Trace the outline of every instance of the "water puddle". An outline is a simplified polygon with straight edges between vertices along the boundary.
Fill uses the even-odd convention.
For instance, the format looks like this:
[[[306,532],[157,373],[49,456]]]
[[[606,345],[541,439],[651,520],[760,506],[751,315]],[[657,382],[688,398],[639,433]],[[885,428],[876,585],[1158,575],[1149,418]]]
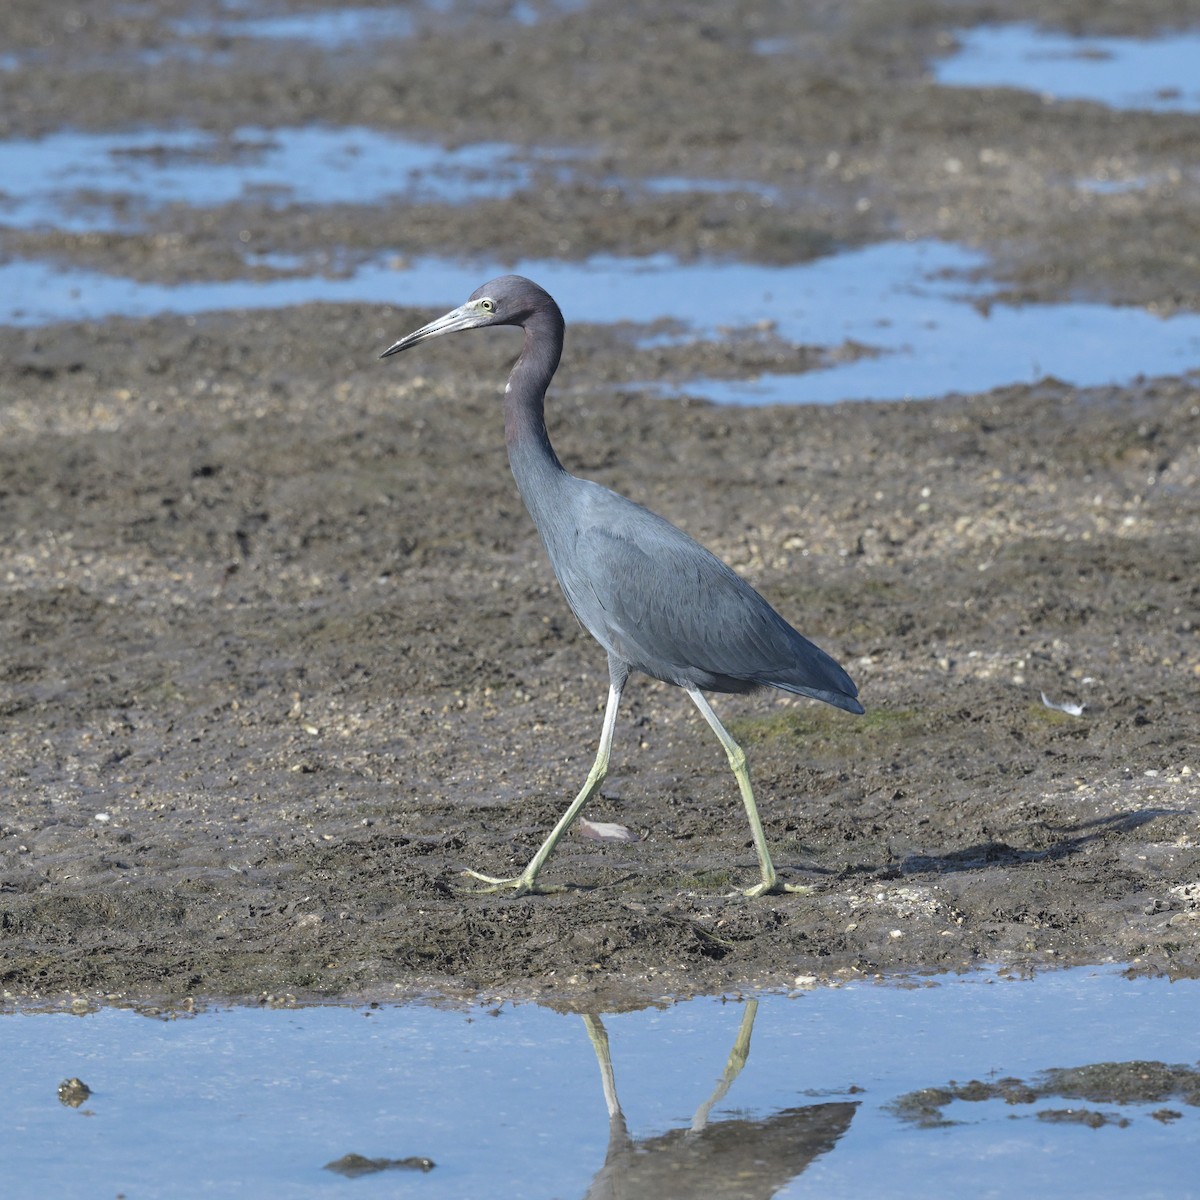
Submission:
[[[245,201],[277,208],[298,204],[458,203],[506,197],[547,178],[563,183],[571,181],[573,168],[589,159],[588,152],[562,148],[524,148],[493,142],[448,147],[367,128],[313,126],[269,129],[247,126],[225,135],[197,129],[148,129],[96,134],[67,129],[41,138],[0,141],[0,226],[21,229],[50,228],[72,232],[139,231],[151,214],[173,203],[200,208]],[[606,185],[649,194],[747,194],[766,207],[782,200],[780,189],[744,181],[664,176],[635,180],[609,178]]]
[[[166,286],[21,260],[0,265],[0,321],[21,325],[161,313],[196,314],[220,309],[278,307],[315,301],[392,303],[431,309],[451,308],[489,277],[512,269],[531,276],[555,295],[570,322],[678,322],[695,338],[723,338],[732,330],[770,329],[773,336],[800,344],[837,347],[849,342],[871,348],[866,358],[805,373],[766,374],[750,380],[682,379],[677,388],[720,403],[824,403],[847,399],[902,399],[978,391],[1053,376],[1078,386],[1126,383],[1141,375],[1185,373],[1200,367],[1200,315],[1183,313],[1163,319],[1143,309],[1096,304],[1024,305],[986,303],[986,288],[976,278],[988,260],[976,252],[941,242],[892,242],[787,267],[715,262],[681,263],[665,255],[642,259],[599,257],[580,263],[529,259],[511,263],[420,258],[397,265],[374,261],[339,279],[303,274],[259,281],[237,279]]]
[[[475,143],[453,148],[392,135],[366,127],[309,127],[270,129],[243,126],[227,137],[199,130],[153,130],[103,134],[63,131],[40,139],[0,141],[0,223],[17,228],[48,227],[77,232],[138,228],[147,214],[172,203],[201,208],[248,200],[280,207],[295,204],[372,204],[392,200],[454,203],[508,195],[529,184],[534,170],[561,166],[569,152],[517,153],[513,147],[497,143]]]
[[[238,1008],[154,1019],[125,1010],[0,1015],[5,1084],[0,1093],[0,1153],[8,1196],[130,1195],[327,1196],[352,1186],[356,1195],[554,1197],[614,1195],[670,1200],[708,1196],[878,1195],[884,1179],[889,1198],[989,1194],[1178,1196],[1191,1191],[1200,1143],[1200,1082],[1193,1031],[1200,1026],[1200,982],[1127,979],[1111,970],[1076,969],[1019,981],[992,974],[914,981],[911,987],[865,983],[736,1001],[705,999],[630,1014],[574,1016],[530,1005],[450,1011],[426,1006]]]
[[[958,51],[931,64],[936,82],[948,86],[1021,88],[1057,98],[1098,101],[1112,107],[1161,111],[1200,112],[1200,32],[1174,33],[1150,39],[1114,37],[1075,37],[1025,24],[983,26],[957,33]]]
[[[610,182],[616,186],[630,186],[658,195],[701,193],[713,195],[751,195],[764,207],[770,207],[780,201],[785,194],[778,188],[751,181],[671,176],[661,176],[639,180],[635,183],[615,179]]]
[[[235,11],[243,5],[227,5],[224,11],[212,17],[192,17],[170,23],[172,30],[180,37],[211,36],[301,42],[329,50],[337,50],[389,39],[404,39],[413,36],[420,27],[422,18],[431,14],[447,15],[454,7],[453,0],[426,0],[422,3],[389,8],[352,6],[266,16],[255,16],[246,11]],[[516,0],[508,9],[507,17],[517,24],[529,26],[580,10],[586,5],[586,0]]]
[[[253,16],[246,12],[223,12],[213,17],[194,16],[169,23],[173,32],[182,37],[212,36],[306,42],[329,49],[388,39],[410,38],[418,27],[418,11],[423,5],[407,5],[393,8],[348,7],[264,16]]]
[[[976,391],[1053,376],[1078,386],[1126,383],[1140,375],[1185,373],[1200,366],[1200,316],[1183,313],[1164,320],[1142,309],[1098,304],[1016,305],[990,302],[984,255],[945,242],[898,240],[783,267],[712,261],[681,263],[667,255],[636,259],[600,256],[582,263],[535,259],[511,264],[426,257],[402,264],[371,261],[336,279],[299,260],[254,259],[281,272],[283,277],[163,285],[18,259],[0,266],[0,321],[25,325],[67,320],[281,306],[313,301],[398,303],[429,308],[450,307],[491,276],[513,268],[538,280],[557,296],[570,321],[650,323],[673,320],[692,338],[718,339],[732,330],[763,330],[786,344],[859,349],[819,370],[780,369],[751,379],[675,378],[670,386],[725,404],[824,403],[847,399],[907,399]],[[580,156],[568,151],[521,152],[504,144],[480,143],[449,149],[364,128],[243,128],[227,136],[195,130],[89,134],[67,131],[36,140],[0,142],[0,220],[12,227],[83,231],[139,228],[150,214],[174,204],[208,207],[248,200],[273,206],[395,201],[463,202],[512,194],[549,170],[565,179]],[[744,183],[667,177],[641,181],[645,191],[750,190]],[[759,188],[759,202],[772,203],[779,197]]]

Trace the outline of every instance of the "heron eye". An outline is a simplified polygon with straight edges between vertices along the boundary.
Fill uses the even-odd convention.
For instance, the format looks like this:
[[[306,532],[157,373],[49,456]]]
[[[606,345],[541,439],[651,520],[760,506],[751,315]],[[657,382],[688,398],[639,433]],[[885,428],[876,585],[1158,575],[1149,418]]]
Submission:
[[[494,311],[494,304],[492,300],[488,299],[484,299],[480,301],[480,307],[485,311],[490,312]]]

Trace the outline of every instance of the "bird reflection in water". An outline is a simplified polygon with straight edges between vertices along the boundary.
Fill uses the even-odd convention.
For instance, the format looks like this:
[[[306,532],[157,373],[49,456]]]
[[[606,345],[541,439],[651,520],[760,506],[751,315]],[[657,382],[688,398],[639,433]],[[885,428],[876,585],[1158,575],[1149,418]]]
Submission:
[[[725,1096],[747,1061],[758,1001],[749,1000],[724,1071],[713,1093],[696,1111],[690,1126],[640,1140],[631,1136],[617,1093],[607,1033],[598,1015],[582,1017],[599,1064],[609,1119],[609,1143],[605,1161],[587,1192],[584,1200],[766,1200],[803,1172],[816,1158],[832,1149],[851,1124],[857,1102],[840,1101],[786,1109],[762,1119],[733,1118],[712,1122],[711,1111]]]

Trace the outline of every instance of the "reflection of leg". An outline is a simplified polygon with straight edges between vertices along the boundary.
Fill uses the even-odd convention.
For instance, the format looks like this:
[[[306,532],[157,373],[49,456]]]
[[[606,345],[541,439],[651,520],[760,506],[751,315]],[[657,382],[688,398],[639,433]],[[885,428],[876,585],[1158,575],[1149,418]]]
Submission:
[[[601,1175],[620,1170],[618,1164],[631,1147],[626,1121],[616,1093],[615,1080],[607,1034],[599,1016],[584,1014],[582,1018],[598,1062],[609,1119],[609,1136],[605,1159],[605,1167]],[[602,1194],[607,1195],[611,1193],[606,1190]]]
[[[751,999],[746,1004],[738,1034],[728,1057],[724,1072],[711,1097],[697,1109],[691,1125],[691,1132],[699,1132],[705,1128],[711,1110],[725,1095],[746,1064],[750,1046],[750,1040],[758,1005],[757,999]]]
[[[809,892],[810,888],[798,885],[782,885],[778,883],[757,809],[749,776],[744,752],[726,730],[700,691],[688,687],[689,695],[720,740],[736,778],[750,825],[762,876],[762,882],[745,891],[749,897],[778,892]]]
[[[603,1090],[610,1119],[620,1115],[621,1111],[615,1088],[615,1078],[612,1064],[609,1044],[606,1031],[599,1017],[585,1013],[582,1018],[597,1059],[600,1068]]]
[[[620,701],[623,681],[611,683],[596,759],[582,789],[547,837],[521,875],[511,878],[491,877],[469,869],[465,873],[491,886],[480,890],[487,892],[511,888],[519,895],[536,891],[536,878],[558,842],[599,787],[607,773],[618,706]]]

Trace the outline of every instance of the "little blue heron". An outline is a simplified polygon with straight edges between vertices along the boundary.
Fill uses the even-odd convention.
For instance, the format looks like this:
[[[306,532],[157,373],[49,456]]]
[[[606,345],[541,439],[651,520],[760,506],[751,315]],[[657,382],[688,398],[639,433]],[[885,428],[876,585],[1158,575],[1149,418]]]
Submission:
[[[736,778],[748,817],[763,877],[745,895],[809,890],[778,883],[755,802],[744,753],[721,723],[701,692],[747,693],[765,685],[817,699],[856,714],[863,712],[854,683],[838,663],[791,627],[749,584],[709,551],[659,515],[598,484],[571,475],[562,466],[550,442],[544,419],[544,397],[561,358],[565,323],[557,303],[545,290],[524,277],[508,274],[478,288],[464,304],[391,345],[381,357],[387,357],[435,336],[503,324],[524,329],[524,344],[504,391],[506,445],[516,485],[541,537],[560,587],[576,617],[607,652],[610,685],[597,756],[583,787],[520,875],[506,879],[466,872],[496,890],[511,888],[518,894],[535,892],[539,873],[557,844],[606,777],[618,705],[630,673],[636,670],[685,690],[720,740]]]

